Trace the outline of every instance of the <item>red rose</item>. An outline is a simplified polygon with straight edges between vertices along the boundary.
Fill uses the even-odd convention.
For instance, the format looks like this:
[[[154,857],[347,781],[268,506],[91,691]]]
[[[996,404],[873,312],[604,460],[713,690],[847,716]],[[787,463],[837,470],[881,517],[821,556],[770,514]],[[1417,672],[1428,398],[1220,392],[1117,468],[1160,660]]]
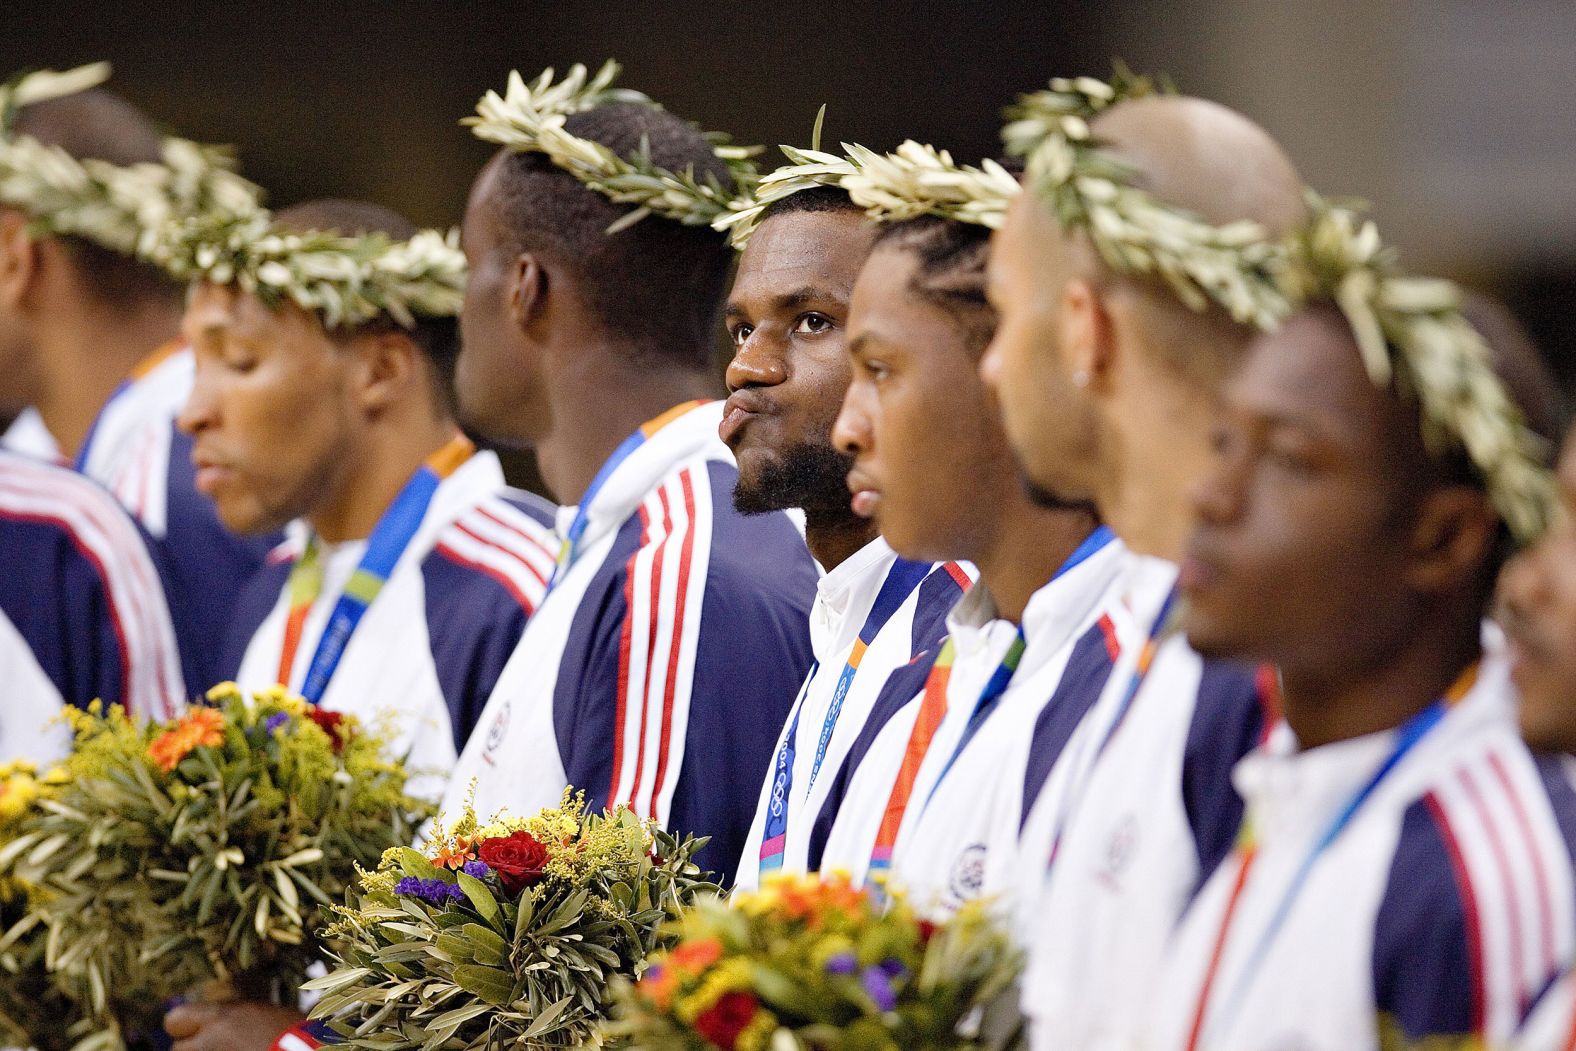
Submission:
[[[749,1026],[759,1012],[759,1003],[751,993],[740,991],[732,991],[721,995],[712,1006],[696,1017],[692,1027],[710,1042],[725,1051],[733,1051],[739,1035]]]
[[[920,937],[921,945],[928,945],[938,930],[938,926],[932,921],[922,919],[918,921],[918,930]]]
[[[504,890],[511,895],[517,894],[541,878],[549,859],[548,849],[529,833],[521,829],[506,837],[494,838],[482,841],[477,848],[477,857],[497,874]]]
[[[330,737],[335,753],[343,751],[347,729],[344,725],[344,715],[339,712],[326,710],[315,704],[308,707],[309,718]]]

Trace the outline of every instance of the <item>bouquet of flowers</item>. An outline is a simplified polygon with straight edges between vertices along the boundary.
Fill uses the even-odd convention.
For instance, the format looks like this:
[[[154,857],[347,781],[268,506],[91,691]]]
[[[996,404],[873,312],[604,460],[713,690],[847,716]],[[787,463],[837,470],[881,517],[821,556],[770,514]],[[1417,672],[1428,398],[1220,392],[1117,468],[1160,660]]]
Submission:
[[[469,807],[455,826],[434,836],[427,851],[391,849],[374,872],[365,873],[337,928],[339,969],[305,987],[324,994],[313,1013],[353,1046],[397,1051],[598,1046],[612,978],[638,976],[649,953],[664,943],[667,923],[700,892],[716,893],[691,859],[705,841],[675,838],[621,806],[602,814],[586,814],[583,799],[566,792],[561,806],[524,819],[501,818],[482,825]]]
[[[993,922],[984,903],[970,903],[941,926],[919,918],[899,897],[885,910],[868,892],[853,887],[844,876],[783,878],[769,881],[759,892],[697,903],[678,924],[679,944],[654,960],[637,983],[624,983],[617,992],[618,1016],[609,1033],[641,1051],[934,1051],[983,1047],[994,1042],[977,1032],[983,1011],[1012,986],[1022,961],[1007,934]]]
[[[67,1051],[72,1042],[71,1031],[82,1015],[75,1003],[58,988],[44,966],[45,932],[31,906],[30,888],[14,879],[0,879],[0,954],[0,1047],[34,1047],[39,1051]],[[59,787],[61,773],[57,770],[41,778],[35,765],[23,759],[0,766],[0,847],[14,839],[25,819],[38,812],[39,800]]]
[[[158,1033],[163,1010],[171,999],[216,982],[250,998],[292,1003],[309,965],[323,956],[322,935],[361,864],[372,864],[392,845],[410,842],[431,808],[406,794],[406,771],[385,756],[383,742],[350,719],[310,706],[277,687],[248,701],[232,683],[211,690],[206,703],[167,724],[139,724],[118,708],[67,709],[75,744],[49,791],[39,796],[0,853],[0,874],[27,887],[27,906],[3,939],[15,947],[35,928],[44,932],[44,961],[56,989],[79,1000],[90,1021],[79,1028],[78,1051],[113,1051]]]

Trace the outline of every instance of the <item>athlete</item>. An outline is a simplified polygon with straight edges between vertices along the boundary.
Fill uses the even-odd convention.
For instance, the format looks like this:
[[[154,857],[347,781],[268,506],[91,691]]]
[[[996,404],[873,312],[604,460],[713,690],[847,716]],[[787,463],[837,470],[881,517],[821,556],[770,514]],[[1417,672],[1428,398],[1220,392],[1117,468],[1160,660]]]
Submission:
[[[1200,522],[1182,563],[1183,625],[1195,649],[1212,656],[1273,663],[1280,671],[1282,716],[1264,744],[1231,772],[1247,804],[1232,856],[1206,881],[1178,928],[1150,1018],[1148,1046],[1159,1048],[1362,1048],[1457,1041],[1501,1047],[1576,949],[1576,795],[1553,762],[1536,758],[1518,737],[1506,663],[1482,645],[1482,622],[1511,533],[1529,536],[1547,515],[1536,482],[1543,470],[1479,337],[1450,309],[1406,313],[1397,277],[1384,274],[1370,302],[1390,342],[1360,351],[1351,316],[1318,300],[1259,341],[1227,391],[1214,468],[1196,490]],[[1394,379],[1373,374],[1373,352],[1388,354]]]
[[[845,340],[850,296],[876,230],[840,186],[812,185],[768,204],[742,252],[725,313],[725,324],[736,350],[727,374],[729,390],[721,433],[739,461],[735,507],[750,514],[798,508],[805,513],[807,543],[823,570],[809,622],[815,662],[778,740],[738,871],[736,886],[753,888],[764,873],[807,870],[810,829],[837,799],[829,794],[852,744],[861,735],[887,677],[925,651],[934,652],[946,630],[945,618],[968,584],[968,567],[902,560],[878,534],[874,520],[852,512],[846,478],[853,459],[832,445],[831,431],[852,373]]]
[[[9,451],[0,451],[0,551],[4,552],[4,571],[0,573],[0,670],[8,690],[0,727],[0,762],[21,759],[44,765],[65,755],[71,734],[58,717],[63,706],[85,707],[95,700],[123,705],[132,717],[169,720],[184,707],[188,695],[158,567],[138,528],[105,491],[70,470]]]
[[[456,773],[446,810],[458,813],[474,779],[477,811],[525,813],[557,803],[566,785],[584,790],[592,808],[620,803],[681,833],[709,836],[700,863],[727,880],[740,856],[771,750],[811,662],[808,621],[817,572],[801,533],[784,513],[741,514],[733,505],[739,470],[717,431],[724,418],[710,361],[732,255],[724,236],[705,225],[727,193],[688,195],[677,213],[635,214],[572,161],[490,95],[477,131],[507,144],[483,169],[472,188],[462,233],[471,275],[465,299],[457,388],[466,420],[489,438],[534,449],[547,489],[563,505],[558,524],[563,546],[551,588],[504,670]],[[734,177],[725,156],[686,121],[645,101],[603,95],[583,83],[562,131],[634,162],[726,187]]]
[[[404,755],[434,796],[474,727],[490,689],[542,596],[552,568],[551,508],[541,500],[507,489],[495,454],[476,451],[455,424],[451,387],[462,262],[452,248],[450,301],[399,323],[387,309],[330,326],[322,313],[288,298],[272,305],[255,293],[209,279],[195,285],[184,326],[196,354],[196,384],[179,422],[192,439],[197,485],[213,499],[226,526],[249,536],[287,528],[287,537],[238,596],[221,667],[247,690],[282,683],[312,703],[390,725],[393,754]],[[264,228],[270,234],[316,231],[352,244],[407,245],[417,230],[387,208],[328,199],[286,209]]]
[[[251,203],[256,190],[192,143],[165,138],[149,118],[103,87],[38,89],[41,74],[14,84],[18,98],[46,95],[17,108],[11,126],[0,128],[0,146],[15,172],[0,197],[0,402],[27,406],[0,439],[2,445],[47,460],[68,463],[111,490],[151,535],[163,562],[186,662],[198,688],[216,681],[231,592],[258,567],[277,538],[241,538],[220,525],[211,502],[194,489],[189,443],[172,424],[192,385],[192,355],[179,339],[184,287],[149,259],[145,247],[164,221]],[[67,191],[42,192],[50,174],[74,165],[81,169]],[[108,74],[89,69],[61,76],[84,83]]]
[[[996,814],[1019,813],[1031,749],[1055,754],[1096,696],[1111,666],[1111,638],[1101,613],[1123,562],[1122,549],[1087,504],[1038,502],[1022,485],[977,364],[996,323],[983,291],[990,232],[985,226],[928,216],[885,225],[853,292],[849,344],[855,374],[833,436],[856,459],[849,480],[855,510],[874,517],[888,541],[904,557],[965,559],[979,567],[979,582],[948,616],[946,641],[889,681],[870,721],[845,765],[848,795],[827,832],[821,867],[849,870],[857,879],[885,878],[930,914],[942,915],[983,892],[989,856],[1016,848],[1016,820],[1000,836]]]
[[[1013,202],[992,251],[988,291],[1002,318],[983,369],[1001,402],[1006,432],[1032,484],[1059,499],[1092,499],[1102,518],[1136,555],[1112,616],[1127,644],[1102,696],[1081,726],[1023,824],[1022,922],[1032,933],[1023,1002],[1036,1048],[1107,1047],[1119,1028],[1143,1008],[1170,931],[1198,881],[1230,849],[1241,805],[1226,773],[1260,738],[1274,679],[1238,665],[1200,659],[1174,631],[1175,565],[1194,513],[1187,493],[1210,462],[1210,435],[1221,384],[1244,353],[1259,315],[1280,301],[1271,284],[1251,274],[1229,288],[1246,294],[1252,312],[1211,284],[1181,296],[1174,284],[1135,267],[1099,226],[1059,221],[1031,164],[1025,192]],[[1092,174],[1110,159],[1162,210],[1198,238],[1200,252],[1212,249],[1212,228],[1246,219],[1266,238],[1290,232],[1305,215],[1300,180],[1281,150],[1262,129],[1222,106],[1187,97],[1128,97],[1104,108],[1089,123],[1090,141],[1066,144]],[[1142,225],[1124,228],[1126,238],[1146,235]]]

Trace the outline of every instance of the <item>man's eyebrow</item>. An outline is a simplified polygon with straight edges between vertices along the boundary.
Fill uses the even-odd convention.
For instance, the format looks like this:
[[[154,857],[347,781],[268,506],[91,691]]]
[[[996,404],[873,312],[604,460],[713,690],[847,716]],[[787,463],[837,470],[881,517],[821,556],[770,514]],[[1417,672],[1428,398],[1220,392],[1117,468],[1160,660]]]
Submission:
[[[826,288],[810,285],[794,289],[771,296],[770,302],[772,311],[788,311],[798,309],[817,301],[828,301],[844,308],[847,303],[847,297]],[[748,314],[740,304],[730,301],[725,308],[725,317],[730,318],[743,317]]]

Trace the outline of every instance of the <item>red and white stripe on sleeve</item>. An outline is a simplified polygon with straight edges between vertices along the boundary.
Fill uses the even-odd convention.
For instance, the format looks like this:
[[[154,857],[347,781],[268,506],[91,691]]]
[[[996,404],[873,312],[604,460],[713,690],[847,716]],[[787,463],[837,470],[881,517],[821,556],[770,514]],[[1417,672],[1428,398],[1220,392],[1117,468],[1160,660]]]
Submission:
[[[1496,1045],[1516,1030],[1530,1004],[1576,953],[1576,881],[1572,875],[1571,855],[1560,832],[1535,765],[1526,750],[1497,744],[1458,766],[1426,799],[1449,854],[1465,917],[1471,955],[1475,1027]]]
[[[135,525],[108,493],[68,470],[7,455],[0,465],[0,505],[9,516],[54,524],[69,534],[80,553],[91,563],[101,582],[120,652],[124,704],[131,714],[161,721],[174,717],[185,705],[186,691],[177,644],[161,578]]]
[[[688,467],[673,474],[649,495],[639,509],[644,532],[641,545],[627,563],[625,579],[626,616],[620,641],[616,728],[609,801],[629,803],[639,814],[664,823],[668,817],[683,758],[701,617],[711,549],[712,495],[705,468]]]

